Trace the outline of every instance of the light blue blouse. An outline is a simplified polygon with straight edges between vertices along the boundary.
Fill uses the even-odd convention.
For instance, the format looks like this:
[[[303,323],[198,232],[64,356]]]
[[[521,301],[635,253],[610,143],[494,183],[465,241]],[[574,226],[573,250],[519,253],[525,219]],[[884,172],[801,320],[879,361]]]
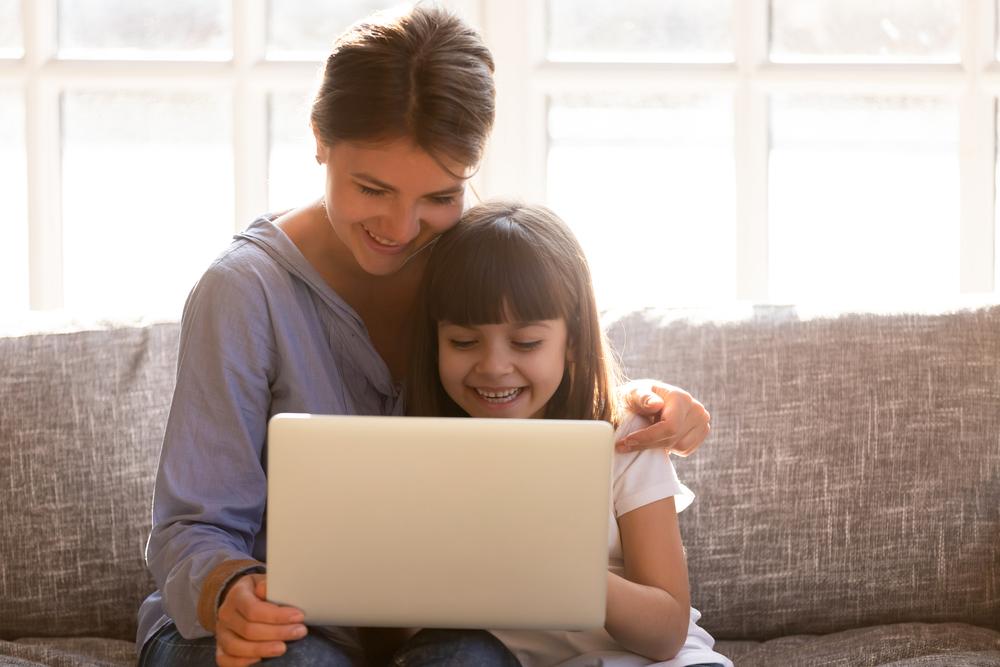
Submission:
[[[224,560],[266,559],[266,426],[269,418],[279,412],[374,415],[397,415],[403,412],[402,395],[357,313],[325,283],[289,238],[267,218],[256,219],[209,268],[189,295],[182,318],[176,385],[166,427],[153,496],[152,526],[145,557],[158,589],[143,602],[138,615],[138,648],[171,619],[185,638],[211,635],[197,620],[197,602],[205,576]]]

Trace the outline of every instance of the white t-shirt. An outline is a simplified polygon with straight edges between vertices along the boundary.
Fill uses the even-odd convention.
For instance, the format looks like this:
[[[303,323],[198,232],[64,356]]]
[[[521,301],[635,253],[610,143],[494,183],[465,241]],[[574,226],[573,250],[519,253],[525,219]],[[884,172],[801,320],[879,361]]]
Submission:
[[[626,651],[602,628],[581,632],[559,631],[492,631],[514,653],[524,667],[635,667],[653,665],[672,667],[715,662],[732,667],[730,660],[712,650],[714,639],[696,624],[701,614],[692,607],[687,639],[679,653],[670,661],[654,663],[647,658]],[[624,563],[617,517],[658,500],[673,496],[678,513],[694,500],[694,494],[679,481],[669,456],[661,449],[615,454],[611,509],[609,517],[608,570],[616,574],[624,576]],[[626,418],[616,434],[616,440],[646,425],[642,417],[632,415]]]

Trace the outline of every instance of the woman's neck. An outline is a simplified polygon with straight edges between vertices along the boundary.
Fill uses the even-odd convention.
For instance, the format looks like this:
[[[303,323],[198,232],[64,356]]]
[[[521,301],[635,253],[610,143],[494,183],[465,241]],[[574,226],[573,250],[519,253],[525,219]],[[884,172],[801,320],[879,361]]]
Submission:
[[[378,276],[367,273],[357,264],[350,250],[337,236],[320,206],[313,205],[287,213],[275,221],[329,286],[354,309],[364,323],[376,349],[387,364],[395,379],[400,381],[405,373],[412,332],[412,311],[429,252],[420,252],[392,275]]]

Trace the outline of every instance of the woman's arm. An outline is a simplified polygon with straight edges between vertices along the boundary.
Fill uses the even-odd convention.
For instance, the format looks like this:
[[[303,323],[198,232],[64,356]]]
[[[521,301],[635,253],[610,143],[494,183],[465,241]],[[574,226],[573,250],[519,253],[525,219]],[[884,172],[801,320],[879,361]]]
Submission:
[[[625,578],[608,572],[607,608],[605,628],[613,638],[625,648],[658,661],[668,660],[678,652],[685,642],[690,616],[690,597],[687,570],[673,497],[668,497],[643,506],[618,517],[625,567]]]

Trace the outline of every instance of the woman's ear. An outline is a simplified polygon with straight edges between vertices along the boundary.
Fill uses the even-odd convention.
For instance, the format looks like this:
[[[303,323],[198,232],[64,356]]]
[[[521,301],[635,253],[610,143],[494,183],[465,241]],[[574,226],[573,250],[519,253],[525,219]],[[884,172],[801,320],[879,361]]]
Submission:
[[[327,164],[329,157],[329,148],[322,140],[318,131],[314,125],[310,124],[316,144],[316,153],[315,158],[318,164]]]

